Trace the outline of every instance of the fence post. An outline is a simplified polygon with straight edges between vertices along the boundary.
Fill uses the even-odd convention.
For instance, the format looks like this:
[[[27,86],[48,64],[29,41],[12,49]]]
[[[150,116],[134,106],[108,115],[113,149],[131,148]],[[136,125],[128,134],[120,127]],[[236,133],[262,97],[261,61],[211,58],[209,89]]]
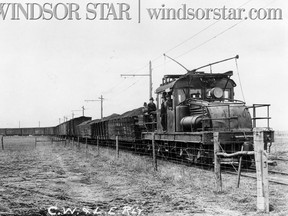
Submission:
[[[222,183],[221,172],[221,168],[220,159],[217,154],[220,150],[219,136],[219,132],[215,132],[213,133],[214,149],[214,169],[216,180],[216,188],[217,192],[223,191],[222,190]]]
[[[80,146],[79,137],[77,137],[77,141],[79,146]]]
[[[37,137],[35,137],[35,147],[36,149],[37,141]]]
[[[66,148],[67,141],[66,137],[64,137],[65,141],[64,147],[65,146]]]
[[[153,157],[153,163],[154,171],[157,171],[157,159],[156,155],[155,140],[155,134],[153,131],[152,136],[152,143]]]
[[[269,211],[269,201],[268,170],[267,153],[264,149],[264,134],[263,129],[259,128],[254,128],[253,130],[254,144],[256,169],[257,181],[257,210],[261,212],[265,212],[268,213]]]
[[[97,150],[99,156],[99,136],[96,137],[97,145]]]
[[[119,158],[119,139],[117,135],[116,138],[116,157]]]
[[[85,148],[87,152],[88,145],[87,136],[85,139]],[[79,146],[80,148],[80,145]]]
[[[241,155],[239,161],[238,173],[237,180],[237,188],[239,188],[240,184],[241,171],[242,165],[242,161],[243,155]],[[242,153],[244,148],[244,147],[242,144],[241,151]]]
[[[2,134],[1,138],[1,142],[2,150],[4,150],[4,139],[3,141],[4,137]]]

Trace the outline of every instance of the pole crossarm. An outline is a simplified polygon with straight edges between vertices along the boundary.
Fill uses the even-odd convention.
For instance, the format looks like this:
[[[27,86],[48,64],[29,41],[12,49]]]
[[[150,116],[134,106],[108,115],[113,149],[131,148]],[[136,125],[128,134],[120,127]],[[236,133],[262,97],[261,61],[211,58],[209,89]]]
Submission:
[[[123,74],[119,75],[122,77],[129,76],[134,76],[132,77],[139,76],[150,76],[150,74]]]
[[[104,99],[102,95],[101,94],[101,98],[100,96],[99,99],[85,100],[83,101],[88,102],[99,102],[100,100],[101,104],[101,119],[103,119],[103,103]],[[83,109],[85,108],[83,107],[82,107]]]
[[[91,102],[100,101],[102,100],[85,100],[85,102]]]
[[[152,96],[153,87],[152,86],[152,64],[150,60],[149,63],[149,73],[147,74],[120,74],[121,77],[129,77],[144,76],[149,77],[149,98],[153,97]]]
[[[217,152],[217,154],[216,152],[217,156],[230,157],[238,156],[243,155],[253,155],[256,153],[253,151],[237,151],[239,152],[231,153]]]

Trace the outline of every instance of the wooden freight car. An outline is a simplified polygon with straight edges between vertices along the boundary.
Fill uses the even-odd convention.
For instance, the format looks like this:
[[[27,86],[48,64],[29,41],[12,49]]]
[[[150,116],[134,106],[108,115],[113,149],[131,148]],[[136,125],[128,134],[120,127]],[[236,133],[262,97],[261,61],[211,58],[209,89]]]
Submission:
[[[93,118],[89,117],[82,116],[80,117],[74,118],[68,121],[67,124],[67,135],[71,137],[74,137],[76,134],[76,127],[80,124],[87,121],[91,120]]]
[[[91,124],[94,124],[92,123],[96,121],[94,120],[90,120],[83,122],[80,124],[76,126],[76,137],[86,138],[90,139],[92,136],[91,128]]]

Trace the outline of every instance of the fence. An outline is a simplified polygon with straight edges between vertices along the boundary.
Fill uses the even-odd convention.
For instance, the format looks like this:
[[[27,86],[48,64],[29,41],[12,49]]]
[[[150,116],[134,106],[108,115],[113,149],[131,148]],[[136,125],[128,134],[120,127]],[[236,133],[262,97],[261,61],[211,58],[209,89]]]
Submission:
[[[211,138],[213,145],[209,147],[202,146],[199,142],[176,144],[165,139],[160,142],[154,138],[157,133],[152,133],[152,139],[148,141],[127,142],[116,136],[115,140],[101,140],[100,136],[95,139],[90,139],[78,137],[53,137],[49,140],[39,137],[35,137],[35,147],[37,147],[37,143],[50,141],[52,144],[59,143],[64,144],[64,146],[70,145],[80,148],[81,146],[85,147],[86,153],[88,149],[88,145],[92,145],[96,146],[98,156],[100,153],[100,146],[103,147],[115,149],[115,158],[121,157],[121,152],[132,152],[139,155],[147,156],[152,159],[150,160],[154,170],[157,171],[157,160],[167,160],[179,163],[187,164],[196,163],[198,167],[210,170],[215,170],[216,188],[219,192],[223,190],[221,169],[225,169],[228,163],[230,167],[236,165],[235,169],[238,173],[237,180],[237,187],[239,187],[240,183],[241,170],[243,170],[242,166],[246,164],[251,165],[251,160],[250,156],[255,156],[255,164],[257,176],[257,210],[269,212],[268,179],[267,152],[265,140],[265,130],[257,128],[253,130],[254,147],[254,151],[245,150],[244,147],[237,149],[235,145],[225,146],[221,138],[221,132],[214,132]],[[5,150],[4,146],[3,135],[1,141],[2,150]],[[237,162],[232,160],[237,156]],[[226,140],[226,142],[231,142],[234,140]]]
[[[243,156],[251,155],[255,155],[255,162],[257,181],[257,210],[263,212],[269,212],[269,200],[268,177],[268,158],[267,148],[267,141],[265,138],[266,135],[264,130],[260,128],[254,128],[253,134],[254,146],[254,151],[243,151],[243,145],[241,151],[236,152],[229,154],[221,151],[221,145],[219,141],[219,133],[217,132],[213,133],[214,141],[214,168],[216,183],[217,191],[222,191],[221,165],[221,159],[224,157],[229,157],[240,156],[239,164],[238,168],[237,187],[239,187],[241,174],[242,162]]]
[[[8,136],[0,135],[1,143],[1,148],[3,152],[6,148],[6,147],[10,146],[11,142],[16,141],[14,142],[18,142],[20,138],[25,144],[26,141],[28,146],[28,142],[30,145],[33,141],[35,149],[37,147],[37,143],[49,142],[49,144],[52,140],[52,137],[48,136]]]

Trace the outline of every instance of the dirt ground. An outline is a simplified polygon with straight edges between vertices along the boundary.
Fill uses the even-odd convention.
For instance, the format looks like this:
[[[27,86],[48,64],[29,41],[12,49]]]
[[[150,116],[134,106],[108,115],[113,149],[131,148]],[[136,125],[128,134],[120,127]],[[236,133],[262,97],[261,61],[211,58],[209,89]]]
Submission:
[[[217,193],[215,189],[214,172],[161,161],[158,162],[158,172],[153,171],[152,160],[146,157],[142,157],[128,153],[120,152],[120,158],[115,158],[115,151],[111,149],[100,148],[99,155],[95,146],[88,146],[87,151],[84,144],[80,148],[71,144],[44,142],[38,142],[35,148],[35,137],[29,137],[23,138],[19,137],[5,138],[4,151],[0,149],[0,215],[72,215],[95,215],[183,215],[266,215],[256,212],[256,180],[242,177],[240,188],[236,188],[236,176],[223,173],[223,192]],[[271,215],[288,215],[288,186],[269,184]],[[42,141],[47,140],[41,137]]]

